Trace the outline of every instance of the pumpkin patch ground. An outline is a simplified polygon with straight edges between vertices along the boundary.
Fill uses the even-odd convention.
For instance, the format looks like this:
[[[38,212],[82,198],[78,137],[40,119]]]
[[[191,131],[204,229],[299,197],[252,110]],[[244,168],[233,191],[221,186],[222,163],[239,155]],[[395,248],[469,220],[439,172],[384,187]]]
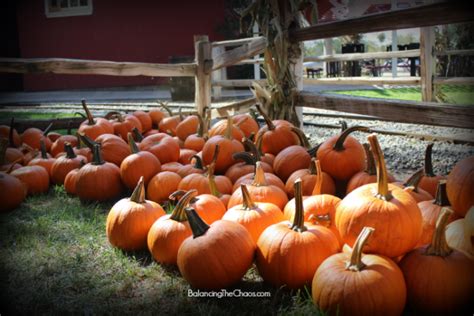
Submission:
[[[273,154],[257,141],[259,134],[238,140],[229,137],[244,124],[229,119],[205,124],[226,126],[212,138],[217,140],[205,156],[195,148],[184,155],[187,143],[155,129],[160,124],[152,120],[152,129],[142,135],[139,130],[125,133],[126,139],[106,133],[89,140],[82,135],[82,143],[52,141],[60,156],[49,157],[52,150],[35,151],[4,138],[0,141],[0,185],[13,189],[0,191],[0,314],[152,314],[235,315],[327,315],[317,304],[331,311],[340,306],[348,315],[352,305],[341,300],[361,302],[363,298],[350,296],[381,284],[391,293],[393,279],[401,296],[394,300],[393,314],[412,315],[412,309],[425,311],[412,300],[423,300],[423,293],[413,293],[413,283],[405,282],[403,272],[415,275],[406,262],[421,260],[462,260],[465,271],[465,293],[474,292],[474,253],[472,249],[472,221],[474,209],[470,209],[474,150],[473,146],[424,141],[403,137],[369,133],[362,125],[376,128],[387,122],[348,120],[349,132],[304,125],[302,131],[309,140],[291,134],[291,144]],[[335,279],[337,270],[351,279],[351,272],[371,276],[344,292]],[[257,121],[248,115],[243,122],[251,121],[269,135],[266,126],[273,124],[290,133],[296,133],[287,123]],[[421,175],[442,180],[434,195],[426,191]],[[423,249],[443,246],[440,258],[427,258]],[[381,268],[380,261],[392,277],[382,281],[371,273]],[[437,219],[449,206],[448,198],[453,201],[451,214],[441,227]],[[58,166],[70,160],[76,162],[56,177]],[[389,123],[401,129],[426,128],[419,125]],[[41,181],[50,181],[48,190],[32,190]],[[52,159],[51,178],[41,162]],[[461,294],[459,307],[473,310]],[[166,154],[177,151],[178,155],[163,156],[163,149],[154,149],[164,143]],[[44,170],[42,179],[31,171],[40,168]],[[202,137],[194,124],[195,133],[187,137]],[[137,160],[147,155],[154,163]],[[339,138],[344,150],[334,147]],[[334,161],[345,162],[333,170]],[[236,146],[227,148],[225,142],[235,142]],[[441,240],[446,225],[446,242]],[[432,237],[434,231],[440,231],[436,240]],[[315,118],[305,114],[305,122]],[[344,158],[324,158],[336,154]],[[430,284],[423,275],[415,276]],[[100,123],[98,112],[92,118]],[[332,296],[327,290],[342,294]],[[346,270],[348,257],[352,263]],[[367,164],[367,155],[374,158]],[[358,150],[351,154],[352,145]]]

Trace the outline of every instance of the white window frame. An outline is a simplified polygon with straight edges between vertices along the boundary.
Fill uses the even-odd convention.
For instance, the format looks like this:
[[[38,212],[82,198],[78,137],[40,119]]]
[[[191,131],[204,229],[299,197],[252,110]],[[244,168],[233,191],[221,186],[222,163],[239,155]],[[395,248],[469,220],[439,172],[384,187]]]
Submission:
[[[67,17],[74,16],[92,15],[93,11],[92,0],[88,0],[88,5],[86,6],[69,7],[70,0],[66,0],[68,1],[68,7],[66,8],[60,8],[59,7],[57,11],[50,11],[49,2],[49,0],[44,0],[45,8],[45,14],[47,18]],[[61,0],[57,0],[59,4]],[[79,4],[80,1],[81,0],[77,0]]]

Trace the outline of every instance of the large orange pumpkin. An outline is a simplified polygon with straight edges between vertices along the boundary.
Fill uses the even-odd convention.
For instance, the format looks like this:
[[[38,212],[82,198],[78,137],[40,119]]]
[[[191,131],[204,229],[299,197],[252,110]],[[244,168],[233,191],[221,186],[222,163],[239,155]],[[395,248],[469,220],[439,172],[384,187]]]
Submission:
[[[471,206],[474,205],[474,156],[471,156],[456,163],[456,164],[447,177],[447,189],[448,197],[454,211],[460,216],[464,217]]]
[[[365,152],[363,147],[356,138],[350,136],[351,133],[357,131],[368,131],[368,128],[359,126],[353,126],[340,134],[332,137],[325,141],[317,150],[317,159],[320,160],[322,170],[328,173],[332,177],[337,180],[346,181],[350,179],[356,173],[364,170],[366,157],[365,156]]]
[[[216,290],[232,286],[240,280],[251,266],[253,261],[255,249],[255,244],[249,232],[240,224],[230,221],[220,220],[208,225],[201,219],[194,209],[186,209],[187,217],[193,233],[193,235],[185,239],[178,251],[177,262],[179,270],[186,281],[194,288],[210,290]]]
[[[315,274],[312,283],[312,294],[313,302],[323,311],[329,315],[352,315],[356,316],[377,315],[397,316],[402,314],[406,300],[406,289],[403,275],[399,267],[389,258],[378,255],[362,254],[363,249],[373,229],[366,227],[361,232],[355,243],[351,253],[338,253],[328,258],[320,265]]]
[[[194,189],[184,194],[173,209],[172,214],[161,216],[151,227],[147,236],[147,242],[148,248],[154,259],[160,263],[176,265],[177,263],[177,256],[179,248],[184,240],[193,234],[188,222],[185,210],[191,200],[195,197],[197,193]]]
[[[474,261],[461,252],[450,248],[446,242],[445,231],[449,218],[453,212],[444,207],[437,221],[431,244],[414,250],[404,256],[400,263],[400,267],[404,274],[406,282],[408,298],[408,304],[413,312],[417,314],[436,315],[467,315],[472,313],[474,306],[472,298],[474,291]]]
[[[140,179],[136,187],[130,198],[125,198],[120,200],[114,204],[108,214],[106,224],[106,231],[109,242],[114,246],[127,251],[144,249],[147,245],[147,236],[151,226],[160,217],[166,214],[162,207],[157,203],[145,199],[145,191],[143,178]]]
[[[25,184],[15,177],[11,175],[4,172],[0,172],[0,200],[2,201],[0,204],[0,212],[2,213],[11,211],[18,207],[22,202],[25,198],[27,194],[27,188]]]
[[[179,159],[180,151],[180,147],[174,139],[168,135],[164,133],[158,133],[146,137],[141,141],[139,145],[139,149],[143,151],[148,151],[155,155],[159,159],[161,164],[164,164],[170,162],[177,162]]]
[[[40,166],[25,166],[14,170],[10,174],[14,176],[20,180],[26,185],[28,193],[26,194],[31,195],[44,193],[48,191],[50,182],[49,172],[44,168]]]
[[[295,181],[295,205],[296,211],[293,223],[285,221],[270,226],[263,231],[258,239],[257,246],[256,264],[260,274],[265,281],[277,287],[284,285],[291,289],[301,288],[305,285],[310,284],[317,269],[322,262],[328,257],[338,252],[339,248],[339,243],[337,239],[331,231],[325,227],[308,223],[304,223],[304,213],[301,189],[301,180]]]
[[[375,135],[369,135],[368,139],[375,157],[377,166],[377,184],[368,184],[354,190],[345,197],[337,207],[336,214],[336,225],[344,243],[352,246],[363,228],[367,226],[375,228],[375,232],[367,248],[367,252],[385,255],[393,258],[402,255],[411,250],[416,246],[422,231],[422,220],[420,210],[416,202],[409,193],[393,185],[388,185],[386,167],[382,151]]]
[[[286,182],[290,175],[297,170],[307,168],[311,165],[311,157],[306,148],[302,146],[298,145],[292,145],[280,151],[276,156],[274,160],[273,165],[274,173],[281,178],[283,182]]]

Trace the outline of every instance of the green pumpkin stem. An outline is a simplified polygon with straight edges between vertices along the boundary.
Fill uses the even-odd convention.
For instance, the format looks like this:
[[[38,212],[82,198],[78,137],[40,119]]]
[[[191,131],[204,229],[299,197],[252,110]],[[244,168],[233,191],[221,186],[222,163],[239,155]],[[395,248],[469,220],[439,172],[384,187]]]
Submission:
[[[105,162],[102,157],[101,149],[101,145],[99,143],[95,143],[92,151],[93,153],[93,158],[92,165],[100,165],[105,164]]]
[[[257,206],[253,200],[252,199],[246,185],[245,184],[241,184],[240,186],[242,194],[242,201],[243,209],[246,210],[251,210],[257,208]]]
[[[81,132],[82,133],[79,133],[80,138],[83,143],[92,150],[97,143],[85,134]]]
[[[141,204],[146,203],[145,194],[144,184],[144,180],[143,176],[141,176],[136,187],[135,188],[130,198],[130,201]]]
[[[193,234],[193,238],[197,238],[205,234],[210,227],[207,223],[206,224],[193,208],[190,207],[185,209],[186,214]]]
[[[302,130],[296,127],[293,127],[291,128],[292,132],[296,134],[300,142],[301,146],[305,147],[304,148],[309,150],[311,146],[307,137]]]
[[[446,180],[440,180],[438,183],[437,188],[434,204],[438,205],[439,206],[449,206],[451,205],[448,198],[447,194],[446,185]]]
[[[436,175],[434,174],[432,162],[432,148],[434,144],[435,143],[429,143],[426,148],[424,162],[424,171],[426,176],[429,177],[435,177]]]
[[[357,272],[362,270],[366,265],[362,261],[362,252],[363,248],[367,242],[368,239],[375,229],[370,227],[364,227],[361,232],[358,236],[354,244],[351,255],[350,260],[346,265],[346,270]]]
[[[14,135],[14,129],[15,121],[14,117],[12,117],[10,123],[9,136],[8,141],[9,139],[9,146],[15,148],[16,148],[13,135]],[[7,145],[8,147],[8,144]]]
[[[256,164],[254,180],[253,179],[252,185],[257,186],[266,186],[267,184],[265,173],[261,164],[261,162],[257,161]]]
[[[159,105],[167,111],[169,115],[169,117],[172,117],[173,116],[173,112],[172,111],[168,106],[166,102],[159,102]]]
[[[360,126],[355,126],[348,128],[341,133],[333,147],[334,151],[341,151],[345,150],[344,143],[347,137],[353,132],[357,131],[361,131],[368,132],[369,128],[368,127]]]
[[[140,151],[134,139],[133,138],[132,133],[129,132],[127,135],[128,142],[129,146],[130,149],[132,154],[136,154],[136,153],[140,152]]]
[[[256,108],[260,115],[263,117],[268,128],[268,130],[273,130],[277,127],[273,124],[273,122],[270,118],[263,110],[259,104],[255,104]]]
[[[418,192],[419,183],[424,175],[424,169],[422,168],[417,171],[408,179],[406,181],[403,185],[405,187],[412,187],[414,192]]]
[[[191,200],[197,196],[197,190],[194,190],[194,189],[187,192],[183,195],[181,196],[172,213],[171,214],[170,219],[180,222],[184,222],[188,220],[186,215],[185,208],[190,204]]]
[[[320,161],[316,159],[313,161],[312,159],[312,164],[314,164],[316,171],[316,180],[315,185],[312,192],[312,195],[320,195],[322,191],[322,187],[323,179],[322,171],[320,165]]]
[[[138,129],[139,128],[134,127],[133,129],[132,127],[132,131],[134,139],[137,142],[141,142],[144,138],[143,136]]]
[[[452,251],[452,250],[447,243],[445,233],[446,227],[448,223],[450,217],[453,213],[453,211],[447,207],[443,207],[438,217],[433,235],[431,244],[427,248],[424,255],[429,255],[445,257],[449,255]]]
[[[77,156],[74,151],[70,143],[69,142],[65,142],[64,146],[64,150],[66,153],[66,158],[71,159],[73,159],[77,157]]]
[[[393,197],[388,188],[388,179],[385,161],[384,156],[379,143],[375,134],[368,135],[368,140],[375,159],[376,164],[377,180],[377,192],[376,197],[386,201],[390,201]]]
[[[376,168],[374,158],[372,153],[370,149],[370,145],[366,143],[364,143],[363,146],[366,154],[366,158],[367,164],[365,172],[370,175],[376,175]]]
[[[295,182],[294,185],[295,207],[295,213],[293,222],[290,227],[291,227],[291,229],[298,232],[302,232],[307,230],[307,229],[304,225],[304,215],[303,202],[302,185],[302,181],[299,177]]]
[[[45,143],[43,139],[40,139],[40,146],[41,158],[44,159],[48,159]]]
[[[221,145],[217,144],[215,146],[213,158],[211,162],[211,164],[215,164],[217,162],[218,156],[220,150],[220,146]]]
[[[215,168],[215,163],[213,163],[209,165],[207,171],[207,176],[210,190],[211,194],[219,198],[220,196],[221,198],[222,194],[218,189],[215,180],[214,172]]]
[[[96,123],[87,105],[85,99],[81,100],[82,106],[86,114],[86,116],[88,121],[88,125],[95,125]]]

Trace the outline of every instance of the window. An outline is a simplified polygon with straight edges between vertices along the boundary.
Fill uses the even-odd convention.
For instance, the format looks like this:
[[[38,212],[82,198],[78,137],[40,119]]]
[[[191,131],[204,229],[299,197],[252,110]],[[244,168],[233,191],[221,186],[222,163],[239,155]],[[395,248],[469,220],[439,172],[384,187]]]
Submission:
[[[45,13],[48,18],[61,17],[73,16],[88,15],[92,15],[92,0],[45,0]]]

